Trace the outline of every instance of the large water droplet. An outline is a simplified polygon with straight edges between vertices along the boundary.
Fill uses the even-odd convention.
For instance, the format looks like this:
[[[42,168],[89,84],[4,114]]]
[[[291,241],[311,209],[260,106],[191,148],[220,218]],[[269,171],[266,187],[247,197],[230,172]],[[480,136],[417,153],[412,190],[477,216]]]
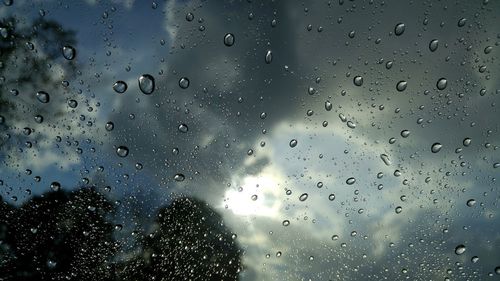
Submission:
[[[138,80],[139,83],[139,87],[142,92],[147,95],[152,94],[155,88],[155,82],[154,77],[148,74],[144,74],[140,76]]]
[[[186,15],[186,19],[188,22],[192,22],[190,21],[194,20],[194,14],[190,12],[189,11]]]
[[[127,84],[123,81],[116,81],[113,86],[113,90],[118,93],[124,93],[127,89],[128,88]]]
[[[466,250],[466,248],[463,244],[459,244],[461,245],[456,246],[455,250],[455,254],[459,255],[463,254]]]
[[[354,85],[358,86],[362,86],[363,84],[363,77],[359,76],[355,76],[353,80]]]
[[[437,153],[441,150],[442,146],[440,143],[435,143],[433,144],[432,144],[431,148],[431,152],[433,153]]]
[[[434,39],[430,41],[429,45],[429,49],[432,53],[433,52],[437,50],[439,45],[439,41],[436,39]]]
[[[119,146],[116,150],[117,155],[121,157],[125,157],[128,156],[129,152],[129,149],[125,146]]]
[[[405,30],[405,25],[403,23],[399,23],[395,26],[394,30],[394,34],[397,36],[399,36],[403,34]]]
[[[62,53],[65,59],[69,60],[73,60],[75,58],[76,54],[76,50],[71,46],[67,46],[69,45],[62,47]]]
[[[179,173],[174,175],[174,180],[178,182],[181,182],[185,180],[185,176],[183,174]]]
[[[306,193],[304,193],[300,195],[299,200],[303,202],[303,201],[307,200],[308,196],[308,194]]]
[[[407,82],[402,80],[403,81],[399,81],[396,86],[397,91],[401,92],[405,90],[407,87]]]
[[[39,102],[44,103],[48,103],[50,101],[50,97],[49,94],[43,91],[40,91],[36,93],[36,98],[37,98]]]
[[[351,185],[355,183],[356,181],[357,180],[353,177],[351,177],[347,179],[346,182],[348,185]]]
[[[269,49],[266,53],[265,57],[265,61],[268,65],[269,64],[271,63],[273,58],[272,51],[270,50]]]
[[[469,138],[464,138],[463,143],[463,145],[467,147],[470,146],[471,142],[471,139]]]
[[[494,163],[493,166],[493,168],[499,168],[500,167],[500,163]]]
[[[184,77],[179,80],[179,84],[180,88],[185,89],[187,89],[189,86],[190,82],[188,78],[186,77]]]
[[[381,154],[380,157],[384,163],[388,166],[391,165],[391,162],[388,156],[389,155],[383,154]]]
[[[293,148],[294,147],[298,144],[297,140],[296,139],[292,139],[289,144],[289,146]]]
[[[437,81],[436,86],[438,90],[444,90],[447,86],[447,82],[446,78],[441,78]]]
[[[233,34],[229,33],[227,33],[224,37],[224,44],[229,47],[233,45],[235,41],[235,38]]]
[[[326,101],[325,104],[325,108],[328,112],[329,111],[331,110],[333,106],[331,102],[330,101]]]
[[[187,125],[183,123],[184,124],[180,124],[178,127],[178,130],[182,133],[187,133],[189,129]]]

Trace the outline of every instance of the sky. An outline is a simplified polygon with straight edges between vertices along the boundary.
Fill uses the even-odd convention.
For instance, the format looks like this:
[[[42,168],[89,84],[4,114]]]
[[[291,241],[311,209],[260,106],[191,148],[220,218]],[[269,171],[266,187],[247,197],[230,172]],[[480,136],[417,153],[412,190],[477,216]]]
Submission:
[[[500,161],[499,82],[500,2],[494,1],[243,1],[84,1],[76,3],[15,0],[13,5],[0,7],[1,18],[16,17],[17,28],[32,29],[32,23],[39,18],[58,22],[63,30],[74,32],[76,56],[72,61],[57,56],[39,67],[49,76],[31,84],[14,81],[23,54],[3,63],[10,71],[2,73],[2,97],[24,107],[23,116],[8,118],[3,135],[13,143],[0,149],[0,196],[16,205],[49,190],[51,181],[59,181],[66,190],[87,184],[111,187],[110,198],[123,202],[122,223],[127,230],[131,212],[136,220],[150,223],[156,210],[178,196],[194,196],[207,202],[220,213],[244,250],[242,280],[471,280],[499,280],[494,268],[500,266],[499,182]],[[68,43],[33,38],[37,58],[44,58],[52,48],[59,49]],[[137,79],[145,73],[154,77],[155,89],[150,95],[142,93]],[[51,93],[50,104],[33,103],[37,91]],[[121,95],[112,89],[116,81],[124,81],[128,87]],[[45,112],[47,121],[38,125],[32,118],[38,112]],[[129,149],[126,158],[116,154],[120,145]],[[455,254],[457,245],[466,245],[465,254]],[[227,33],[234,37],[233,45],[224,43]],[[180,79],[187,78],[190,86],[181,88]],[[113,121],[114,129],[108,132],[104,125]],[[20,90],[18,97],[9,93],[13,87]],[[23,133],[26,126],[35,129],[30,135]],[[437,50],[430,47],[431,40],[438,40]],[[26,141],[36,142],[33,149],[26,148]],[[438,87],[438,80],[446,79],[446,87]],[[78,102],[76,109],[69,106],[70,99]],[[442,149],[433,153],[436,142]],[[395,27],[404,23],[403,33]]]

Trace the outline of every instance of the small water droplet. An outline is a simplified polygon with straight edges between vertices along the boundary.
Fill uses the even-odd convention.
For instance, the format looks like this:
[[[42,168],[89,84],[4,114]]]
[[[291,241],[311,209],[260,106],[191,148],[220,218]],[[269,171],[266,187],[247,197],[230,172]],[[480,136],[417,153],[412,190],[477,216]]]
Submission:
[[[179,80],[179,84],[180,88],[185,89],[187,89],[189,86],[190,82],[188,78],[186,77],[184,77]]]
[[[39,102],[44,103],[48,103],[50,101],[50,97],[48,93],[43,91],[40,91],[36,93],[36,98],[37,98]]]
[[[395,26],[394,30],[394,34],[397,36],[399,36],[403,34],[405,30],[405,24],[401,23],[399,23]]]
[[[351,121],[347,121],[347,126],[352,129],[356,128],[356,124],[355,123]]]
[[[383,154],[381,154],[380,157],[384,163],[385,165],[390,166],[391,164],[391,162],[388,156],[389,155]]]
[[[292,139],[289,144],[289,145],[291,148],[295,147],[298,143],[296,139]]]
[[[224,40],[223,40],[225,45],[228,46],[228,47],[233,45],[235,41],[235,38],[233,34],[229,33],[228,33],[224,36]]]
[[[400,133],[403,138],[407,138],[410,134],[410,131],[408,130],[402,130],[401,133]]]
[[[129,152],[129,149],[125,146],[119,146],[116,150],[117,155],[121,157],[125,157],[128,156]]]
[[[138,80],[140,90],[145,94],[148,95],[152,94],[155,88],[155,82],[154,77],[148,74],[144,74],[140,76]]]
[[[463,141],[463,145],[467,147],[470,146],[471,142],[471,139],[469,138],[465,138]]]
[[[330,201],[336,200],[334,199],[336,198],[334,194],[330,194],[328,198]]]
[[[354,85],[358,86],[362,86],[363,84],[363,77],[359,76],[355,76],[353,79],[353,81]]]
[[[76,49],[71,46],[67,45],[62,48],[62,53],[65,59],[69,60],[73,60],[75,58],[76,54]]]
[[[330,111],[331,110],[333,106],[331,102],[330,101],[326,101],[325,104],[325,109],[326,111]]]
[[[441,150],[442,146],[440,143],[435,143],[433,144],[432,144],[431,148],[431,152],[433,153],[437,153]]]
[[[471,199],[467,200],[466,204],[468,207],[472,207],[476,204],[476,200],[474,199]]]
[[[466,250],[466,248],[463,244],[459,244],[461,245],[456,246],[455,250],[455,254],[459,255],[463,254]]]
[[[290,225],[290,221],[288,220],[284,220],[282,223],[283,226],[289,226]]]
[[[50,188],[54,191],[59,191],[61,187],[61,184],[58,182],[53,182],[50,184]]]
[[[436,86],[438,90],[444,90],[447,86],[447,82],[446,78],[441,78],[437,81]]]
[[[407,82],[402,80],[403,81],[399,81],[396,86],[397,91],[401,92],[405,90],[407,87]]]
[[[429,45],[429,49],[431,52],[435,52],[438,48],[439,44],[439,41],[436,39],[434,39],[430,41]]]
[[[174,180],[178,182],[181,182],[185,180],[185,176],[183,174],[179,173],[174,175]]]
[[[116,81],[113,86],[113,90],[118,93],[124,93],[127,89],[128,88],[127,84],[123,81],[119,80],[120,81]]]
[[[400,206],[398,206],[395,208],[395,212],[396,214],[400,214],[402,211],[402,207]]]
[[[466,23],[467,19],[465,18],[461,18],[460,20],[459,18],[458,24],[457,22],[458,27],[463,27]]]
[[[499,168],[500,167],[500,163],[494,163],[493,166],[493,168]]]
[[[78,102],[76,100],[72,99],[68,101],[68,106],[71,108],[76,108],[78,106]]]
[[[303,201],[307,200],[308,196],[308,194],[306,193],[304,193],[300,195],[299,200],[303,202]]]
[[[185,124],[181,124],[178,126],[178,130],[183,133],[187,133],[189,129],[187,125]]]
[[[190,21],[194,20],[194,14],[190,12],[189,11],[186,15],[186,19],[188,22],[192,22]]]
[[[105,129],[108,131],[112,131],[114,128],[114,123],[110,121],[105,124]]]
[[[271,49],[270,51],[269,49],[266,53],[265,57],[265,61],[268,65],[269,64],[272,62],[273,56]]]
[[[351,185],[355,183],[356,181],[357,180],[353,177],[351,177],[347,179],[346,182],[348,185]]]
[[[471,262],[473,263],[477,263],[479,261],[479,257],[478,256],[474,256],[471,258]]]

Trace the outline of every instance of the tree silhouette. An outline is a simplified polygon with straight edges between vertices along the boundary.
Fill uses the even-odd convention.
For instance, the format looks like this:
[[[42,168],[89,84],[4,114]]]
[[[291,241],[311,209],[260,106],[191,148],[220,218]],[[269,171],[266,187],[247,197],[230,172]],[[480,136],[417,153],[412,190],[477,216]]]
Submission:
[[[203,202],[193,198],[184,197],[175,200],[167,207],[160,210],[156,221],[157,225],[155,231],[143,238],[143,245],[142,252],[135,258],[122,265],[119,274],[123,280],[137,281],[142,280],[237,280],[241,265],[240,258],[241,253],[235,240],[236,235],[232,234],[223,223],[221,216]]]

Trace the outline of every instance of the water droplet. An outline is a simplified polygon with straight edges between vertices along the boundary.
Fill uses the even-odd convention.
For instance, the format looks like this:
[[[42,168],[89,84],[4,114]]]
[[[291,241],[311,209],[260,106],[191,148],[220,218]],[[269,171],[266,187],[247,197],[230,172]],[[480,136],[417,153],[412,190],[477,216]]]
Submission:
[[[477,263],[479,261],[479,257],[478,256],[474,256],[471,258],[471,262],[473,263]]]
[[[362,86],[363,84],[363,77],[359,76],[355,76],[353,80],[354,85],[358,86]]]
[[[180,88],[185,89],[187,89],[189,86],[190,82],[188,78],[186,77],[184,77],[179,80],[179,84]]]
[[[306,193],[304,193],[300,195],[299,200],[303,202],[303,201],[307,200],[308,196],[308,194]]]
[[[68,101],[68,106],[71,108],[76,108],[78,106],[78,102],[76,100],[72,99]]]
[[[397,91],[401,92],[405,90],[407,87],[407,82],[402,80],[403,81],[399,81],[396,86]]]
[[[235,38],[233,34],[229,33],[227,33],[224,37],[224,44],[229,47],[233,45],[235,41]]]
[[[336,200],[335,199],[335,195],[334,194],[330,194],[328,198],[330,201]]]
[[[189,23],[190,22],[194,19],[194,14],[190,12],[189,11],[186,15],[186,19]]]
[[[292,139],[289,144],[290,147],[292,148],[296,146],[298,142],[297,141],[296,139]]]
[[[69,60],[73,60],[75,58],[76,54],[76,50],[71,46],[67,45],[62,48],[62,53],[65,59]]]
[[[433,153],[437,153],[441,150],[442,146],[440,143],[435,143],[433,144],[432,144],[431,148],[431,152]]]
[[[269,49],[266,53],[265,57],[265,61],[268,65],[269,64],[271,63],[273,58],[272,51],[270,50]]]
[[[499,168],[500,167],[500,163],[494,163],[493,166],[493,168]]]
[[[258,196],[254,194],[254,195],[251,196],[251,200],[254,201],[256,201],[258,198]]]
[[[458,24],[457,22],[458,27],[463,27],[466,23],[467,19],[465,18],[461,18],[458,22]]]
[[[53,182],[50,184],[50,188],[54,191],[59,191],[61,187],[61,184],[58,182]]]
[[[187,133],[189,129],[187,125],[183,123],[178,126],[178,130],[183,133]]]
[[[116,150],[117,155],[121,157],[125,157],[128,156],[129,152],[129,149],[125,146],[119,146]]]
[[[318,182],[316,186],[319,188],[322,188],[323,186],[323,182]]]
[[[395,212],[396,214],[400,214],[402,211],[402,207],[400,206],[398,206],[395,208]]]
[[[437,81],[436,86],[438,90],[444,90],[447,86],[447,80],[445,78],[441,78]]]
[[[493,47],[491,46],[487,46],[486,48],[485,46],[484,53],[487,54],[488,54],[492,51]]]
[[[347,126],[352,129],[356,128],[356,124],[355,123],[351,121],[347,121]]]
[[[470,146],[471,142],[471,139],[469,138],[465,138],[463,141],[463,145],[467,147]]]
[[[351,185],[355,183],[356,181],[357,180],[353,177],[351,177],[347,179],[346,182],[348,185]]]
[[[114,128],[114,123],[110,121],[105,124],[105,129],[108,131],[112,131]]]
[[[500,266],[496,266],[498,267],[494,267],[496,268],[494,269],[496,274],[499,275],[500,275]]]
[[[391,164],[391,162],[388,156],[389,155],[383,154],[381,154],[380,157],[385,164],[385,165],[390,166]]]
[[[403,23],[399,23],[395,26],[394,30],[394,34],[397,36],[399,36],[403,34],[405,30],[405,25]]]
[[[40,91],[36,93],[36,98],[37,98],[39,102],[44,103],[48,103],[50,101],[50,97],[49,94],[43,91]]]
[[[459,255],[463,254],[466,250],[466,248],[463,244],[459,244],[461,245],[456,246],[455,250],[455,254]]]
[[[283,226],[289,226],[290,225],[290,221],[288,220],[284,220],[282,223]]]
[[[325,104],[325,108],[328,112],[329,111],[331,110],[333,106],[331,102],[330,101],[326,101]]]
[[[437,50],[439,45],[439,41],[436,39],[434,39],[430,41],[429,45],[429,49],[432,53],[433,52]]]
[[[249,149],[247,152],[248,157],[249,156],[253,155],[253,149]]]
[[[152,94],[155,88],[155,82],[154,77],[148,74],[144,74],[140,76],[138,80],[140,89],[144,94],[148,95]]]
[[[120,81],[116,81],[113,86],[113,90],[118,93],[124,93],[127,89],[128,88],[127,84],[123,81],[119,80]]]
[[[408,130],[402,130],[401,133],[400,133],[403,138],[407,138],[410,134],[410,131]]]
[[[183,174],[179,173],[174,175],[174,180],[178,182],[181,182],[185,180],[185,176]]]
[[[474,199],[471,199],[467,200],[466,204],[468,207],[472,207],[476,204],[476,200]]]

